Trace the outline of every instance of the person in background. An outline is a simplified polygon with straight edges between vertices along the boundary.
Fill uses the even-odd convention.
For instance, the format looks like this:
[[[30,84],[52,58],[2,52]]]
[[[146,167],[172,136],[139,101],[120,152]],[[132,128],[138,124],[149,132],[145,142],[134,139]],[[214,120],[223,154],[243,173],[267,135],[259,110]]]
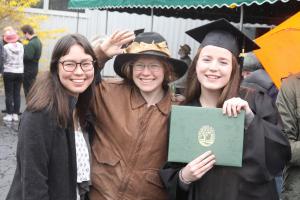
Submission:
[[[189,67],[192,61],[189,55],[190,55],[191,51],[191,47],[189,45],[185,44],[181,46],[180,47],[180,48],[178,52],[179,57],[180,55],[180,60],[184,61]]]
[[[93,37],[90,42],[93,48],[100,48],[102,47],[98,47],[109,37],[106,35],[99,35],[94,37]]]
[[[3,41],[1,38],[0,43],[0,73],[2,77],[3,69]]]
[[[190,57],[191,49],[189,45],[185,44],[181,46],[178,52],[179,56],[180,56],[180,60],[181,60],[186,63],[188,67],[190,66],[192,61]],[[181,78],[171,83],[171,84],[174,89],[175,94],[184,94],[184,91],[186,86],[187,76],[187,71]]]
[[[19,121],[20,104],[21,102],[20,93],[24,70],[23,59],[24,51],[23,46],[19,41],[18,43],[19,37],[14,29],[10,28],[5,28],[3,39],[5,43],[3,47],[3,77],[5,94],[5,98],[6,110],[7,114],[2,119],[9,122],[14,121]]]
[[[255,90],[264,92],[269,95],[272,99],[274,103],[275,103],[278,92],[277,88],[257,58],[254,53],[250,52],[245,54],[242,72],[243,79],[241,85],[245,87],[249,87],[255,89]]]
[[[277,88],[273,82],[270,77],[264,69],[262,65],[253,52],[250,52],[245,54],[242,71],[242,75],[243,79],[241,83],[241,86],[255,89],[257,91],[263,92],[267,94],[271,97],[274,104],[276,100],[278,92]],[[277,191],[280,196],[282,189],[282,172],[280,172],[275,178]]]
[[[92,146],[92,188],[90,194],[90,200],[144,199],[167,200],[167,195],[163,187],[158,173],[159,169],[166,160],[167,156],[167,138],[168,140],[167,126],[172,103],[176,103],[172,100],[172,95],[168,85],[170,81],[180,77],[185,73],[187,66],[183,61],[172,58],[165,38],[158,33],[154,32],[145,32],[137,35],[134,41],[126,47],[125,53],[117,56],[114,62],[114,71],[125,80],[117,81],[104,80],[97,86],[93,108],[93,113],[96,119],[95,126],[95,134]],[[97,48],[95,51],[100,58],[103,54]]]
[[[92,138],[92,120],[89,116],[89,109],[94,93],[95,80],[94,75],[99,69],[98,60],[89,42],[84,36],[77,34],[69,34],[59,39],[54,48],[51,59],[50,67],[50,71],[40,75],[28,94],[28,98],[27,107],[22,116],[19,127],[17,151],[17,165],[13,181],[6,200],[88,200],[87,194],[89,190],[90,182],[90,167],[89,138]],[[116,37],[115,39],[122,44],[127,42],[126,37],[123,43],[124,38]],[[111,46],[108,45],[105,52],[109,52]]]
[[[23,86],[25,97],[27,97],[27,95],[38,73],[38,66],[42,51],[42,44],[40,40],[36,34],[35,33],[33,29],[30,25],[25,25],[21,27],[21,29],[25,37],[29,42],[24,47],[24,69]]]
[[[223,113],[231,117],[237,116],[241,110],[245,110],[245,125],[242,167],[214,166],[216,159],[211,151],[206,152],[187,164],[170,162],[165,165],[161,170],[161,177],[169,194],[170,200],[271,200],[278,200],[274,177],[284,166],[290,158],[290,148],[288,140],[283,134],[281,128],[281,122],[278,117],[278,113],[276,107],[271,102],[270,97],[263,93],[256,92],[245,88],[240,88],[240,74],[238,58],[243,49],[247,52],[259,48],[254,42],[226,20],[221,19],[188,31],[186,33],[202,44],[197,53],[188,72],[188,81],[184,104],[186,105],[210,108],[222,108]]]
[[[292,152],[292,156],[290,161],[287,165],[284,170],[283,177],[283,191],[281,196],[282,200],[300,200],[300,136],[300,77],[300,73],[295,74],[290,76],[283,81],[277,97],[276,103],[283,122],[283,130],[289,139],[291,146]]]
[[[262,69],[262,65],[261,64],[254,53],[252,52],[247,52],[249,53],[244,53],[243,61],[242,72],[242,79],[244,79],[248,77],[250,75],[255,71],[259,69]]]

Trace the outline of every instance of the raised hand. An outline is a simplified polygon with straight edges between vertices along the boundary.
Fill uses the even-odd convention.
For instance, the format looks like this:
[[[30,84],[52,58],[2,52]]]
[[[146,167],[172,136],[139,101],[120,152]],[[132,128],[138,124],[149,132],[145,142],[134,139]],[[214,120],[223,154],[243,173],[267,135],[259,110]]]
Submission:
[[[129,42],[133,41],[135,38],[134,32],[132,31],[125,30],[123,31],[117,31],[115,32],[110,36],[106,39],[105,39],[101,45],[101,48],[107,56],[112,57],[123,53],[122,45],[126,44]]]
[[[232,116],[236,117],[240,112],[242,109],[245,110],[245,128],[247,129],[253,120],[254,118],[254,114],[249,106],[248,102],[242,99],[237,97],[238,98],[232,98],[225,101],[223,105],[223,114],[227,114],[228,116]]]
[[[172,93],[171,97],[172,101],[179,103],[183,102],[186,98],[184,97],[186,96],[182,96],[184,95]]]
[[[223,105],[223,114],[227,114],[228,116],[232,116],[236,117],[240,112],[241,110],[245,110],[246,117],[248,115],[253,115],[253,113],[249,106],[248,102],[238,97],[234,98],[232,98],[225,101]]]
[[[189,163],[181,170],[181,174],[180,178],[182,182],[187,183],[195,181],[199,179],[214,166],[215,161],[215,157],[212,153],[211,151],[207,151]]]

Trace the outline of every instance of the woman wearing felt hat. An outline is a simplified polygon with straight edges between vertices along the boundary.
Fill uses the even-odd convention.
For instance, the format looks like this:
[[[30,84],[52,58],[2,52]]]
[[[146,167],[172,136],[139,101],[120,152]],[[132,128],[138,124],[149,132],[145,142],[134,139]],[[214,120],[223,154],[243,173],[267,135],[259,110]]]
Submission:
[[[166,160],[168,135],[167,130],[168,119],[172,103],[172,97],[168,85],[169,82],[181,77],[185,73],[187,66],[184,62],[172,58],[165,39],[160,34],[153,32],[139,33],[133,42],[126,48],[125,53],[117,56],[114,62],[114,70],[124,80],[120,81],[107,81],[103,80],[98,86],[94,101],[93,113],[96,117],[95,130],[96,132],[92,146],[92,154],[93,158],[92,167],[92,186],[90,197],[92,200],[125,199],[151,199],[160,200],[167,199],[167,194],[164,189],[158,173],[159,169]],[[97,50],[96,51],[98,56],[102,54]]]
[[[13,28],[7,26],[4,30],[3,41],[4,39],[5,44],[3,47],[3,56],[4,60],[3,71],[3,75],[5,94],[5,99],[7,115],[3,117],[3,121],[19,121],[18,115],[20,110],[20,93],[23,76],[24,68],[23,60],[24,50],[23,45],[18,41],[19,37]]]
[[[223,113],[229,116],[237,116],[241,110],[245,111],[245,121],[244,144],[242,167],[239,168],[235,167],[215,166],[216,157],[209,151],[201,155],[194,160],[187,164],[179,163],[167,163],[161,171],[161,176],[170,196],[171,200],[267,200],[275,200],[279,199],[276,191],[274,176],[283,169],[284,165],[290,158],[290,147],[286,137],[283,134],[281,130],[281,122],[278,117],[278,113],[271,100],[267,95],[244,89],[240,87],[239,55],[243,47],[246,52],[259,48],[254,42],[233,26],[227,21],[222,19],[188,31],[186,33],[201,43],[200,47],[196,55],[188,72],[188,79],[185,104],[187,105],[212,108],[218,107],[223,109]]]

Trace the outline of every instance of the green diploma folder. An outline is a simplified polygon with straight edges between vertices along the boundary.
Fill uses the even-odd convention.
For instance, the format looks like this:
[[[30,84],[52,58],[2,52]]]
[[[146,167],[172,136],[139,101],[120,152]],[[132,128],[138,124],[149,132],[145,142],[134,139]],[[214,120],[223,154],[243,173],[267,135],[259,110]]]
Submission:
[[[169,139],[168,154],[168,162],[180,162],[187,163],[193,160],[200,155],[209,150],[216,156],[216,165],[233,166],[238,167],[242,167],[243,142],[244,136],[244,126],[245,112],[243,111],[236,117],[229,117],[223,114],[221,108],[207,108],[191,106],[172,106],[170,125]]]

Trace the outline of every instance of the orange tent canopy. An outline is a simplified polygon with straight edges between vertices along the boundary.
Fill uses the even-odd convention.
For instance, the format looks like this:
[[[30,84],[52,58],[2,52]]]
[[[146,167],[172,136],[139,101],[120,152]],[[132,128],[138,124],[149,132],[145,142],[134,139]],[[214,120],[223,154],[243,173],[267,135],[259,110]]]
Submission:
[[[256,39],[255,42],[262,48],[254,52],[270,76],[276,86],[279,88],[282,80],[291,74],[295,73],[300,72],[300,11],[293,16],[279,25],[262,36]]]

